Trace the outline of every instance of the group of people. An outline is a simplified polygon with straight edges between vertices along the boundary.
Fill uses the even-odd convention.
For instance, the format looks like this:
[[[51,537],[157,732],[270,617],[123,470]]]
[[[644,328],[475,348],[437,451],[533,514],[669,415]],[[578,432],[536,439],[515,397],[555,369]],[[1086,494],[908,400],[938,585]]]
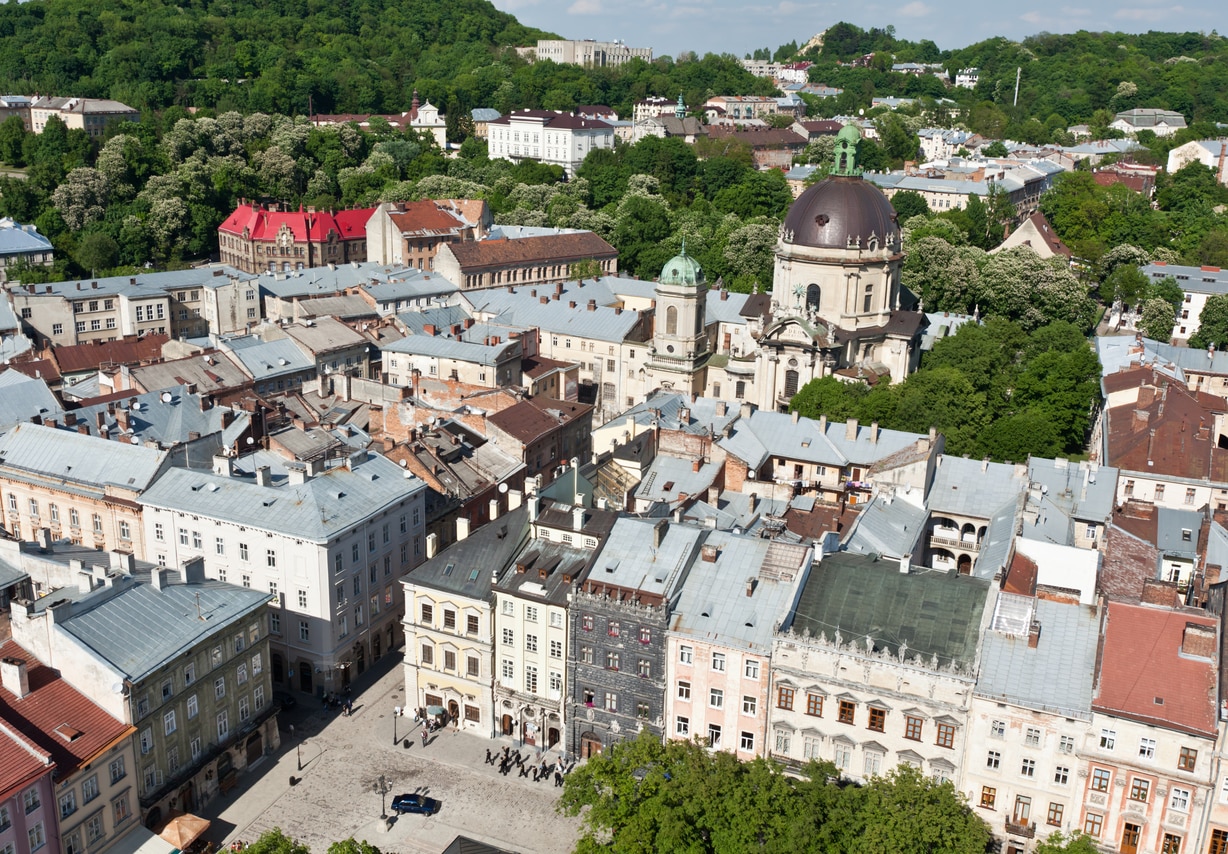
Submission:
[[[520,778],[531,778],[533,782],[547,781],[552,775],[555,787],[562,787],[564,780],[564,774],[562,761],[552,764],[543,757],[539,763],[529,762],[519,749],[512,754],[510,746],[505,745],[501,752],[493,752],[487,747],[485,764],[496,766],[504,777],[516,769]]]
[[[340,708],[345,716],[350,716],[353,712],[353,699],[351,695],[351,688],[347,685],[344,690],[344,696],[340,694],[331,692],[326,692],[323,696],[323,704],[325,709],[334,708]]]

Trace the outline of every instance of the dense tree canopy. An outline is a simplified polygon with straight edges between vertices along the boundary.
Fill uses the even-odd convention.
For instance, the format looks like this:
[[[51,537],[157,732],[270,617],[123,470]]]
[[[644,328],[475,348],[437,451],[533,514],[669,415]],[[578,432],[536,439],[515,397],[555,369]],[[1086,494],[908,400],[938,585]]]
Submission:
[[[1099,363],[1078,326],[1061,320],[1027,332],[1020,324],[992,317],[983,324],[964,323],[955,335],[943,339],[923,358],[921,368],[899,384],[878,384],[872,388],[844,383],[832,377],[815,380],[800,389],[791,402],[791,408],[810,418],[825,415],[834,420],[878,421],[880,426],[923,433],[933,426],[946,435],[948,452],[1020,461],[1030,454],[1049,457],[1081,452],[1086,441],[1092,404],[1098,394]]]
[[[886,851],[902,854],[942,851],[951,854],[983,854],[990,837],[987,827],[949,783],[939,783],[906,765],[863,786],[829,782],[839,775],[832,764],[812,762],[801,779],[790,777],[765,758],[745,763],[726,751],[711,752],[697,742],[659,740],[644,732],[637,740],[616,745],[568,775],[559,808],[565,815],[583,815],[583,832],[577,852],[728,852],[743,851],[857,854]]]

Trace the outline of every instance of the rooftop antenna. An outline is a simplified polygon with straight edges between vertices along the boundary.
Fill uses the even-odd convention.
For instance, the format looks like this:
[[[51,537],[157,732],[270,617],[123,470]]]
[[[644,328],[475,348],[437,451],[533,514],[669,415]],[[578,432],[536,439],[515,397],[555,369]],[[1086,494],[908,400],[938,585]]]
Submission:
[[[1020,80],[1021,76],[1021,67],[1017,67],[1017,71],[1015,88],[1014,95],[1013,106],[1017,107]]]

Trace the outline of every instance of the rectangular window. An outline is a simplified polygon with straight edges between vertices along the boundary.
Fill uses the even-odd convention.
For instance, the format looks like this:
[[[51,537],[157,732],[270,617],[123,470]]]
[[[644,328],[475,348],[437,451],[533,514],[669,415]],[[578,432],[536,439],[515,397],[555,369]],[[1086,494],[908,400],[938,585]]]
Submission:
[[[560,659],[563,657],[563,646],[561,640],[553,639],[549,643],[549,654],[551,658]]]
[[[838,708],[838,721],[842,723],[853,724],[855,720],[855,715],[856,705],[853,701],[840,700]]]
[[[1100,734],[1099,745],[1102,749],[1112,751],[1115,745],[1116,731],[1105,728],[1102,728]]]
[[[1169,805],[1172,810],[1183,813],[1188,812],[1191,795],[1191,790],[1177,787],[1170,788],[1170,800]]]
[[[684,645],[679,647],[679,659],[680,663],[689,665],[693,663],[693,647],[686,645]]]
[[[109,764],[109,775],[111,784],[114,785],[126,776],[126,770],[123,756],[118,757]]]
[[[1063,805],[1055,802],[1050,802],[1049,804],[1046,821],[1048,825],[1061,827],[1064,810]]]
[[[224,677],[218,677],[215,681],[215,697],[219,699],[225,696],[226,690]]]
[[[514,633],[512,629],[508,628],[503,628],[501,634],[503,646],[514,646]]]
[[[1073,753],[1074,747],[1074,738],[1071,736],[1064,735],[1060,737],[1059,748],[1059,752],[1065,754],[1069,754]]]
[[[306,621],[300,621],[299,626],[299,636],[301,641],[309,641],[309,623]]]
[[[743,730],[740,735],[740,740],[739,745],[741,750],[750,752],[754,752],[754,734]]]
[[[456,627],[456,612],[451,609],[445,608],[443,612],[443,626],[445,630],[455,631]]]
[[[1105,769],[1094,768],[1092,772],[1092,777],[1090,786],[1092,790],[1097,791],[1105,792],[1109,790],[1111,775],[1109,771]]]
[[[1069,768],[1065,766],[1056,766],[1054,772],[1054,783],[1061,785],[1065,785],[1068,783],[1069,775]]]
[[[228,712],[224,710],[217,715],[216,724],[217,722],[217,739],[220,743],[227,738],[229,733]]]
[[[1181,747],[1178,765],[1178,769],[1185,771],[1194,771],[1197,759],[1197,750],[1186,747]]]
[[[987,809],[995,809],[996,799],[996,788],[988,786],[983,786],[980,801],[980,806]]]
[[[620,637],[620,625],[619,621],[612,620],[608,622],[608,635],[611,637]]]
[[[988,751],[987,758],[986,767],[991,770],[998,770],[1000,766],[1001,755],[999,751]]]
[[[719,748],[721,744],[722,729],[720,725],[714,724],[709,724],[708,729],[708,737],[707,739],[709,748]]]
[[[868,729],[882,733],[885,729],[886,711],[878,708],[870,708],[869,711]]]
[[[1218,829],[1212,829],[1208,854],[1228,854],[1228,830]]]
[[[1004,738],[1005,734],[1005,722],[1000,720],[993,720],[991,723],[991,736],[997,738]]]
[[[759,677],[759,662],[756,660],[746,660],[744,664],[744,674],[745,678],[757,680]]]
[[[95,799],[99,794],[99,790],[97,774],[95,774],[83,781],[82,788],[82,803],[88,803]]]
[[[794,701],[795,689],[784,686],[778,686],[777,708],[788,710],[792,710]]]
[[[724,693],[722,689],[712,688],[710,691],[709,704],[712,708],[723,709],[723,701]]]
[[[920,717],[906,716],[905,721],[905,738],[911,740],[919,741],[922,739],[923,721]]]
[[[271,568],[275,568],[277,565],[276,553],[274,549],[266,549],[266,565]]]
[[[817,717],[822,717],[823,703],[824,699],[822,695],[808,692],[806,698],[806,715]]]
[[[70,791],[59,797],[59,804],[60,818],[63,819],[73,814],[77,809],[76,798],[75,791]]]
[[[689,681],[679,681],[677,684],[677,698],[681,700],[688,701],[691,699],[691,685]]]
[[[940,724],[937,725],[937,735],[935,743],[939,746],[947,748],[953,748],[955,735],[955,726],[950,724]]]
[[[187,699],[186,706],[186,710],[188,719],[191,720],[196,718],[198,713],[198,704],[197,695],[193,694]]]
[[[675,722],[675,735],[683,737],[688,737],[690,732],[689,722],[689,718],[682,716],[677,716]]]
[[[151,728],[147,727],[141,731],[140,738],[140,747],[142,755],[148,754],[153,749],[153,740]]]
[[[249,556],[248,547],[246,543],[239,543],[239,554],[241,561],[247,562],[249,560]]]
[[[527,652],[537,652],[538,648],[538,643],[537,636],[532,634],[526,634],[525,639],[525,648]]]
[[[618,712],[617,698],[617,694],[608,691],[605,695],[605,703],[604,707],[606,711],[613,712]]]
[[[1173,834],[1165,833],[1163,839],[1161,850],[1162,854],[1179,854],[1181,845],[1182,838]]]
[[[46,840],[43,823],[39,822],[28,830],[29,848],[30,851],[38,850],[45,846]]]
[[[742,702],[742,714],[751,716],[755,715],[757,710],[757,700],[754,696],[744,695]]]
[[[175,710],[171,709],[164,714],[164,735],[170,735],[176,731],[176,717]]]
[[[469,634],[477,634],[479,631],[479,617],[476,615],[467,615],[466,622],[466,632]]]
[[[1150,786],[1150,782],[1136,777],[1132,778],[1129,798],[1133,800],[1144,802],[1148,801]]]
[[[1035,772],[1036,764],[1035,760],[1029,759],[1022,759],[1020,774],[1025,777],[1035,777]]]
[[[715,671],[725,671],[726,665],[725,655],[722,653],[713,653],[712,660],[712,669]]]
[[[1149,759],[1154,758],[1156,743],[1154,738],[1140,738],[1139,747],[1139,757]]]
[[[1040,728],[1028,727],[1025,733],[1025,745],[1032,747],[1036,747],[1040,745],[1041,733]]]

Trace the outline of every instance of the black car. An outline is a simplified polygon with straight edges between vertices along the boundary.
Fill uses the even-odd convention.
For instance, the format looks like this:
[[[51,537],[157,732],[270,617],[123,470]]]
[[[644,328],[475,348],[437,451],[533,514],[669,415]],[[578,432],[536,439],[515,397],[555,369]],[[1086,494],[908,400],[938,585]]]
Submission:
[[[440,805],[438,800],[419,794],[402,794],[393,798],[391,808],[396,814],[417,813],[428,815],[432,815],[439,811]]]

